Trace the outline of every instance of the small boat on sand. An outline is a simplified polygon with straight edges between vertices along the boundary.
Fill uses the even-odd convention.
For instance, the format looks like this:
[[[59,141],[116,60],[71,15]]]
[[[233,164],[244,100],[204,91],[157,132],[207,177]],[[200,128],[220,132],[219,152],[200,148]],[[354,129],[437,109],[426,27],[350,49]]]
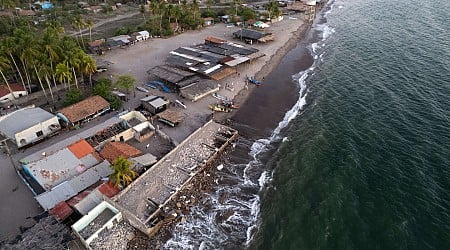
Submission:
[[[256,86],[260,86],[262,83],[254,78],[252,77],[253,78],[247,77],[247,82],[255,84]]]
[[[154,84],[150,83],[147,83],[144,85],[153,89],[156,89],[157,88]]]
[[[137,86],[136,89],[143,92],[147,93],[150,91],[148,90],[147,89],[143,87]]]
[[[231,102],[231,101],[228,97],[224,96],[221,95],[217,93],[213,93],[212,96],[217,99],[223,102]]]
[[[224,105],[220,104],[213,104],[209,105],[209,108],[214,111],[225,112],[231,112],[232,110],[232,109]]]

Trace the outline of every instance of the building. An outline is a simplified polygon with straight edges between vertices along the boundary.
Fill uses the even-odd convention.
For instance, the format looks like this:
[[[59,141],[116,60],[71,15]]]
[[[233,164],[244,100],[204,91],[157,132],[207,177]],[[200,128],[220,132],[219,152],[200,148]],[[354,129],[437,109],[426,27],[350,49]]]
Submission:
[[[93,96],[84,100],[69,106],[58,111],[57,116],[67,124],[72,126],[79,123],[87,122],[96,117],[110,110],[110,104],[106,100],[99,96]]]
[[[145,109],[152,113],[152,114],[156,114],[161,112],[167,109],[169,102],[161,97],[155,96],[149,96],[141,99],[141,103]]]
[[[19,98],[28,94],[26,90],[22,85],[18,84],[9,84],[11,91],[10,91],[6,85],[0,85],[0,103],[6,103],[11,101],[15,99],[15,98]],[[11,92],[12,90],[12,94]]]
[[[142,152],[134,147],[123,142],[110,142],[100,151],[100,155],[105,159],[112,163],[118,158],[120,157],[124,157],[126,159],[137,156],[142,154]]]
[[[243,40],[251,44],[257,42],[265,42],[271,41],[275,40],[273,34],[249,29],[242,29],[233,33],[234,38]],[[262,25],[265,24],[259,21],[258,21],[253,24],[254,26],[258,25]]]
[[[137,41],[142,41],[146,40],[150,38],[150,36],[149,32],[144,30],[145,31],[133,32],[131,36]]]
[[[36,194],[35,198],[41,206],[46,210],[51,209],[61,202],[68,200],[100,180],[108,176],[112,173],[109,162],[102,159],[92,146],[86,140],[82,139],[65,147],[56,150],[42,153],[42,157],[35,160],[29,160],[25,159],[21,160],[23,171],[25,178],[33,188],[33,192]]]
[[[32,107],[28,107],[13,112],[4,116],[0,117],[0,132],[4,137],[9,139],[15,143],[18,148],[25,146],[43,139],[54,134],[60,129],[60,125],[56,116],[40,108]]]

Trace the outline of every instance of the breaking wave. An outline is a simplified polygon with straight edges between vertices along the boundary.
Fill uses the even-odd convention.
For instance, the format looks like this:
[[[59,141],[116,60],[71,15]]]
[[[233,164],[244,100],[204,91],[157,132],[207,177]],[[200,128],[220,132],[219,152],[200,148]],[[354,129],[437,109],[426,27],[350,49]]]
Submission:
[[[287,141],[290,139],[281,135],[281,131],[288,126],[291,121],[297,117],[306,104],[306,99],[308,92],[306,81],[308,77],[312,75],[323,54],[323,43],[335,30],[325,24],[319,24],[313,28],[322,33],[322,40],[317,43],[312,43],[310,48],[314,59],[313,65],[309,68],[292,76],[293,81],[297,82],[299,89],[299,98],[292,108],[288,111],[268,138],[263,138],[252,142],[243,138],[239,138],[236,148],[250,148],[249,156],[250,160],[243,164],[233,164],[232,161],[223,163],[218,172],[219,184],[207,197],[202,203],[192,209],[185,223],[180,223],[175,226],[173,237],[163,247],[167,249],[218,249],[235,248],[241,245],[243,249],[250,244],[257,232],[260,225],[259,219],[260,213],[260,193],[272,180],[274,171],[267,169],[260,157],[266,152],[271,149],[273,144]],[[328,15],[332,8],[332,4],[324,15]]]

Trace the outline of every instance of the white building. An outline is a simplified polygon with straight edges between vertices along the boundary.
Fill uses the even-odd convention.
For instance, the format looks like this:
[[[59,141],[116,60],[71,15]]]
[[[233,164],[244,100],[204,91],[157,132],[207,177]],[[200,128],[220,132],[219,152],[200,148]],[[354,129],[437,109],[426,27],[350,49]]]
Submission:
[[[23,96],[25,96],[28,94],[27,92],[22,85],[16,84],[10,84],[11,92],[6,85],[0,85],[0,103],[6,103],[13,100]],[[12,90],[12,95],[11,93]],[[13,96],[14,93],[14,98]]]
[[[4,116],[0,117],[0,134],[7,138],[11,139],[19,148],[42,139],[60,130],[60,125],[56,116],[42,109],[33,106],[25,108],[13,112]]]

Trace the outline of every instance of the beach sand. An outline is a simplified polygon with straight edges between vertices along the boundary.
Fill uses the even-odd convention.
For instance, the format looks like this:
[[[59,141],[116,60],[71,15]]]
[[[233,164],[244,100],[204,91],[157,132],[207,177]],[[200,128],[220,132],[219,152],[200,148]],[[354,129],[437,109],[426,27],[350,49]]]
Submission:
[[[99,57],[112,63],[108,71],[95,75],[96,79],[103,77],[114,79],[119,75],[130,74],[138,80],[135,86],[140,86],[149,81],[148,70],[159,65],[163,65],[170,51],[182,46],[188,46],[204,43],[204,38],[211,36],[242,44],[243,42],[232,39],[232,33],[240,29],[236,27],[227,27],[226,24],[221,23],[198,31],[191,31],[167,39],[159,38],[151,39],[126,48],[112,50]],[[255,44],[251,46],[258,49],[266,56],[237,67],[239,74],[220,80],[221,88],[218,94],[234,99],[235,103],[242,105],[255,87],[253,84],[245,88],[245,76],[254,77],[264,83],[264,79],[279,62],[283,57],[296,43],[309,26],[299,15],[294,15],[292,19],[287,17],[283,20],[273,24],[266,30],[275,34],[275,41],[264,43]],[[177,108],[186,118],[178,127],[172,128],[161,125],[162,130],[178,143],[203,124],[211,117],[211,110],[209,110],[208,105],[217,101],[211,95],[196,102],[192,102],[182,99],[177,94],[168,94],[158,90],[152,90],[150,94],[137,91],[130,95],[130,101],[124,103],[124,108],[133,109],[140,105],[139,99],[149,94],[163,96],[173,101],[178,98],[187,105],[187,109]],[[219,122],[231,117],[234,114],[216,113],[213,117]],[[223,88],[228,84],[234,86],[234,92]]]

